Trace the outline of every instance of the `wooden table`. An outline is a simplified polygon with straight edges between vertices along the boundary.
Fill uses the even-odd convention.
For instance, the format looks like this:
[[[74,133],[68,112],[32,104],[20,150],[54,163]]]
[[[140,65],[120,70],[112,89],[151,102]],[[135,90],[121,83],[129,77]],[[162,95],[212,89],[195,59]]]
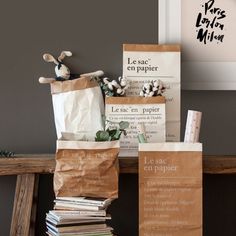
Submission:
[[[35,232],[35,226],[37,203],[38,188],[39,174],[53,174],[55,167],[55,159],[53,154],[47,154],[33,155],[29,154],[27,155],[19,155],[13,158],[0,158],[0,175],[17,175],[13,212],[11,225],[10,236],[34,236]],[[236,156],[203,156],[203,168],[205,174],[236,174]],[[122,157],[119,158],[120,169],[120,173],[129,174],[138,174],[138,158]]]

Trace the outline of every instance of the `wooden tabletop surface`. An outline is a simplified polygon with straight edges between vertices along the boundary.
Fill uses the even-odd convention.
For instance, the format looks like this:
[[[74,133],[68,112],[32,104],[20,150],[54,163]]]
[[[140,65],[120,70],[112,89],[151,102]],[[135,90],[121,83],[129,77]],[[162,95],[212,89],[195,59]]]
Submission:
[[[44,174],[53,173],[55,168],[55,154],[24,154],[9,158],[0,157],[0,175],[14,175],[30,173],[37,173]],[[236,174],[236,156],[220,156],[214,155],[216,156],[203,156],[203,167],[204,173],[209,174]],[[134,173],[132,174],[138,173],[138,157],[119,157],[120,171],[122,173]]]

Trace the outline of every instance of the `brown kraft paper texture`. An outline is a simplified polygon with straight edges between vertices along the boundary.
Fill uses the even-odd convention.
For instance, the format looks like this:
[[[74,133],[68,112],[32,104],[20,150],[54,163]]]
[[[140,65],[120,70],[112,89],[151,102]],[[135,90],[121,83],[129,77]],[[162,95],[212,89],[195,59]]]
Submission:
[[[123,44],[123,51],[144,51],[149,52],[147,51],[154,52],[180,52],[180,45],[176,44],[177,45],[167,45],[149,44]]]
[[[58,81],[51,83],[51,93],[54,94],[62,93],[72,91],[81,90],[90,88],[99,87],[98,83],[94,80],[89,77],[80,77],[80,78],[72,80],[62,81],[64,82]]]
[[[55,195],[61,197],[84,196],[88,197],[109,198],[113,199],[118,198],[118,185],[119,171],[118,158],[119,148],[107,148],[103,149],[99,148],[87,149],[86,146],[83,150],[82,146],[80,149],[58,149],[56,153],[56,167],[54,175],[54,187]],[[99,143],[95,144],[95,145],[99,146]]]
[[[108,104],[138,104],[136,105],[145,104],[158,104],[165,103],[165,97],[163,96],[158,96],[156,97],[106,97],[105,103]]]
[[[187,149],[183,151],[178,150],[178,145],[185,146],[185,144],[181,143],[177,144],[175,143],[167,145],[177,147],[177,149],[168,151],[167,149],[161,151],[162,144],[158,144],[159,151],[152,150],[148,152],[148,148],[139,152],[139,228],[140,236],[202,236],[202,159],[201,144],[197,144],[200,148],[197,150],[192,151]],[[190,146],[196,144],[186,144]]]

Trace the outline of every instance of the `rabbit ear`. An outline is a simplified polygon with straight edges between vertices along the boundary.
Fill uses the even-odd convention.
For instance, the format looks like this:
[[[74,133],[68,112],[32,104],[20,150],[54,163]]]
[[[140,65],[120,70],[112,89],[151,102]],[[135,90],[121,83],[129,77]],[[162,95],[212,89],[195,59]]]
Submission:
[[[57,60],[50,54],[45,54],[44,53],[43,58],[46,62],[54,62],[57,66],[59,64]]]
[[[39,79],[39,83],[43,84],[52,83],[56,81],[55,78],[50,78],[40,77]]]
[[[104,72],[100,70],[98,71],[92,72],[90,73],[82,74],[79,76],[84,77],[99,77],[104,75]]]
[[[67,55],[68,57],[72,56],[72,52],[70,51],[62,51],[59,57],[58,58],[59,61],[62,61]]]

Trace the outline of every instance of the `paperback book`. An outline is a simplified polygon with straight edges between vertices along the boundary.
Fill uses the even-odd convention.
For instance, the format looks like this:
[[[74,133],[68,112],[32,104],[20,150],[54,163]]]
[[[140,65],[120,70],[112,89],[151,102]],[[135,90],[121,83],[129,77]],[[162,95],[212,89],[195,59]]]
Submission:
[[[107,208],[111,203],[112,199],[104,199],[81,197],[59,197],[54,201],[55,203],[54,210],[49,211],[46,215],[46,222],[47,234],[50,236],[100,236],[113,236],[113,228],[107,225],[106,222],[107,220],[111,220],[111,216],[105,212]]]

